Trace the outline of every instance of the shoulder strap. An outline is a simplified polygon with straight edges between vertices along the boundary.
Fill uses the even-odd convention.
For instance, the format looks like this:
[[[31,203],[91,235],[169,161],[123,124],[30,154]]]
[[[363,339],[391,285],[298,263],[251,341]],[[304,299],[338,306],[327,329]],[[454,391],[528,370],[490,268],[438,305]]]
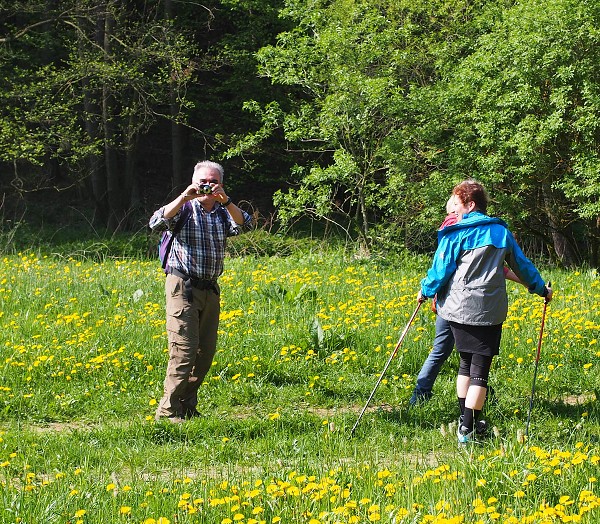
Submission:
[[[179,233],[191,215],[191,211],[192,211],[190,202],[189,201],[184,204],[180,216],[172,232],[173,237],[179,234]]]
[[[230,223],[229,213],[227,211],[224,206],[220,205],[219,204],[217,211],[217,212],[220,216],[221,220],[225,223],[223,224],[229,225]]]
[[[166,273],[168,273],[168,260],[174,238],[177,236],[191,215],[192,210],[189,202],[186,202],[182,208],[180,216],[177,221],[172,232],[164,231],[159,244],[159,258],[161,258],[161,264]]]

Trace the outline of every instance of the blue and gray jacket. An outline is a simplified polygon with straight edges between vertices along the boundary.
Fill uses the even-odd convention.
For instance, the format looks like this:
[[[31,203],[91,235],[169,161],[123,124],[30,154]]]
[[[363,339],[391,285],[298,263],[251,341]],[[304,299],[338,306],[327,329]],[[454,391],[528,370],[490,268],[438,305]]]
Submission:
[[[433,298],[437,293],[437,313],[446,320],[469,325],[495,325],[504,323],[508,310],[508,300],[504,272],[505,261],[530,292],[543,296],[545,292],[545,285],[541,276],[530,260],[525,256],[515,240],[506,223],[500,219],[487,216],[477,211],[465,215],[459,223],[446,227],[438,232],[438,246],[431,266],[421,284],[422,296]]]

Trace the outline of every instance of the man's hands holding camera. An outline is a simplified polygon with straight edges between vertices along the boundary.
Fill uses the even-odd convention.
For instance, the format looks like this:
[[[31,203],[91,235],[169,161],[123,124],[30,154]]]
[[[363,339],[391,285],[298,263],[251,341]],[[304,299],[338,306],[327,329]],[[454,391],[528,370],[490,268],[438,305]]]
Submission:
[[[228,201],[228,198],[221,184],[217,183],[191,183],[181,195],[184,201],[187,201],[203,197],[212,197],[222,204]]]
[[[213,190],[212,186],[209,184],[199,184],[196,190],[197,194],[212,194]]]
[[[191,183],[181,195],[184,200],[192,200],[196,198],[204,196],[213,194],[213,185],[205,183],[200,184],[196,183]]]
[[[206,168],[202,168],[193,175],[191,184],[178,196],[170,203],[165,206],[163,212],[164,219],[169,219],[175,216],[181,209],[183,205],[187,202],[197,199],[203,208],[208,212],[212,211],[216,202],[225,207],[236,223],[241,225],[244,221],[241,210],[235,206],[225,192],[222,184],[220,180],[220,175],[218,171]]]

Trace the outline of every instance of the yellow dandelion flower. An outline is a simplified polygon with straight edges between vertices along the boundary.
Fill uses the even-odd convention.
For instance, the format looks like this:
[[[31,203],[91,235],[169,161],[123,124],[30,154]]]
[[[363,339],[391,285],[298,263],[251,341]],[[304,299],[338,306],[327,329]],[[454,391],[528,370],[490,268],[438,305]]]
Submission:
[[[129,506],[121,506],[119,513],[122,515],[129,515],[131,512],[132,508]]]

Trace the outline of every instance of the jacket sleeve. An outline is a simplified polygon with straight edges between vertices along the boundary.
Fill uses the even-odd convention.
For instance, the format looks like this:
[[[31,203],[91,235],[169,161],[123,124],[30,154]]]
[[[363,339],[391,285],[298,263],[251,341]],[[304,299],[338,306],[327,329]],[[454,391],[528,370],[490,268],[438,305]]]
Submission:
[[[439,243],[430,268],[427,272],[427,276],[421,280],[421,291],[422,295],[429,298],[433,298],[443,286],[447,283],[451,276],[456,270],[457,266],[456,264],[458,252],[458,247],[448,240],[448,236],[443,235],[439,235]]]
[[[509,235],[510,248],[508,252],[506,260],[509,266],[521,281],[527,285],[529,292],[544,296],[545,287],[545,283],[540,274],[533,264],[524,254],[519,246],[513,238]]]

